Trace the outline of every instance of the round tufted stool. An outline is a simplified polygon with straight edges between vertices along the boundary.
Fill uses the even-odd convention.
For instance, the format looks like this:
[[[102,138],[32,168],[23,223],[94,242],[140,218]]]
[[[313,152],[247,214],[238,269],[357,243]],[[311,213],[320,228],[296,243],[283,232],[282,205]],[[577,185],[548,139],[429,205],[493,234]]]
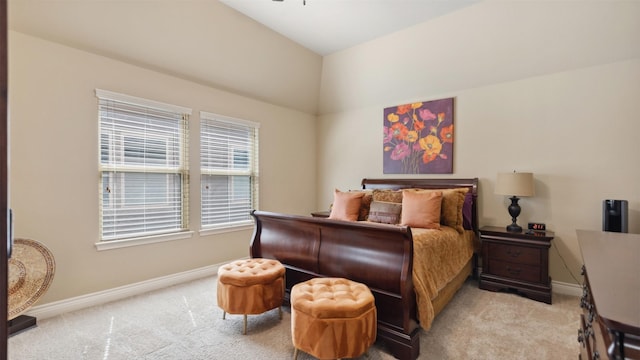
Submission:
[[[221,266],[218,270],[217,299],[218,304],[223,310],[223,320],[227,314],[244,314],[243,335],[247,333],[247,314],[260,314],[272,309],[278,308],[281,320],[282,314],[281,306],[283,301],[285,285],[285,268],[279,261],[270,259],[252,258],[253,259],[240,260]]]
[[[294,360],[297,358],[298,351],[301,350],[320,359],[354,358],[362,355],[374,343],[376,336],[377,315],[373,295],[366,285],[343,278],[316,278],[294,285],[291,291],[292,338],[295,349]]]

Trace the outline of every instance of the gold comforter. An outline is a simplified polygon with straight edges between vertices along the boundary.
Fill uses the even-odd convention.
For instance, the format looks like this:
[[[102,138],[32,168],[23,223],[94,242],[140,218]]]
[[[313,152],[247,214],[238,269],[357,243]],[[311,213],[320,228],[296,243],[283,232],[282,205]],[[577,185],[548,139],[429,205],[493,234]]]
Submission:
[[[443,287],[447,285],[463,268],[472,257],[474,248],[473,241],[473,232],[465,231],[462,235],[455,229],[442,225],[439,230],[416,228],[412,228],[414,249],[413,270],[413,279],[417,300],[418,317],[422,328],[428,331],[435,316],[432,301]]]

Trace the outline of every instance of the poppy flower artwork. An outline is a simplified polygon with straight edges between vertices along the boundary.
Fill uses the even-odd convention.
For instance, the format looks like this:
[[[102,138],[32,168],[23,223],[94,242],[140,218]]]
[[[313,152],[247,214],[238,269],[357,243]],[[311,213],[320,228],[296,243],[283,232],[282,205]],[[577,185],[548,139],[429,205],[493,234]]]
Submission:
[[[384,108],[383,169],[384,174],[451,174],[453,170],[452,162],[453,158],[453,98],[406,104]]]

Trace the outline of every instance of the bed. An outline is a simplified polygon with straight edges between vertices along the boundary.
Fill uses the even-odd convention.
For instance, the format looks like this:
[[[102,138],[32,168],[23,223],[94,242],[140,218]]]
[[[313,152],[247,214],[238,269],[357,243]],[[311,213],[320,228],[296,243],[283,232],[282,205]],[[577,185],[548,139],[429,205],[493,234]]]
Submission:
[[[407,226],[376,223],[368,221],[347,221],[260,211],[253,211],[255,226],[250,248],[251,256],[277,259],[283,263],[286,269],[286,285],[285,302],[289,301],[290,289],[297,283],[316,277],[345,277],[368,285],[375,297],[378,314],[377,338],[391,354],[400,359],[414,360],[420,353],[419,334],[421,328],[428,330],[435,316],[441,311],[476,268],[478,244],[477,206],[478,178],[465,179],[362,179],[362,191],[372,191],[374,196],[404,189],[439,189],[448,193],[465,190],[464,203],[458,205],[457,221],[462,221],[464,207],[464,226],[442,226],[438,229],[426,229]],[[439,238],[435,241],[423,239]]]

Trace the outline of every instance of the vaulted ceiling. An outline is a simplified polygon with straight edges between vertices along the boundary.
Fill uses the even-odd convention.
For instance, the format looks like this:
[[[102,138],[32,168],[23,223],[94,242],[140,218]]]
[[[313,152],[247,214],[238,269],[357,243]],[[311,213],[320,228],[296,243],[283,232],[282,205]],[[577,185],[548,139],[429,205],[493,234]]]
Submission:
[[[476,3],[480,0],[445,1],[421,0],[283,0],[279,1],[259,0],[219,0],[223,3],[313,51],[321,55],[327,55],[406,28]]]

